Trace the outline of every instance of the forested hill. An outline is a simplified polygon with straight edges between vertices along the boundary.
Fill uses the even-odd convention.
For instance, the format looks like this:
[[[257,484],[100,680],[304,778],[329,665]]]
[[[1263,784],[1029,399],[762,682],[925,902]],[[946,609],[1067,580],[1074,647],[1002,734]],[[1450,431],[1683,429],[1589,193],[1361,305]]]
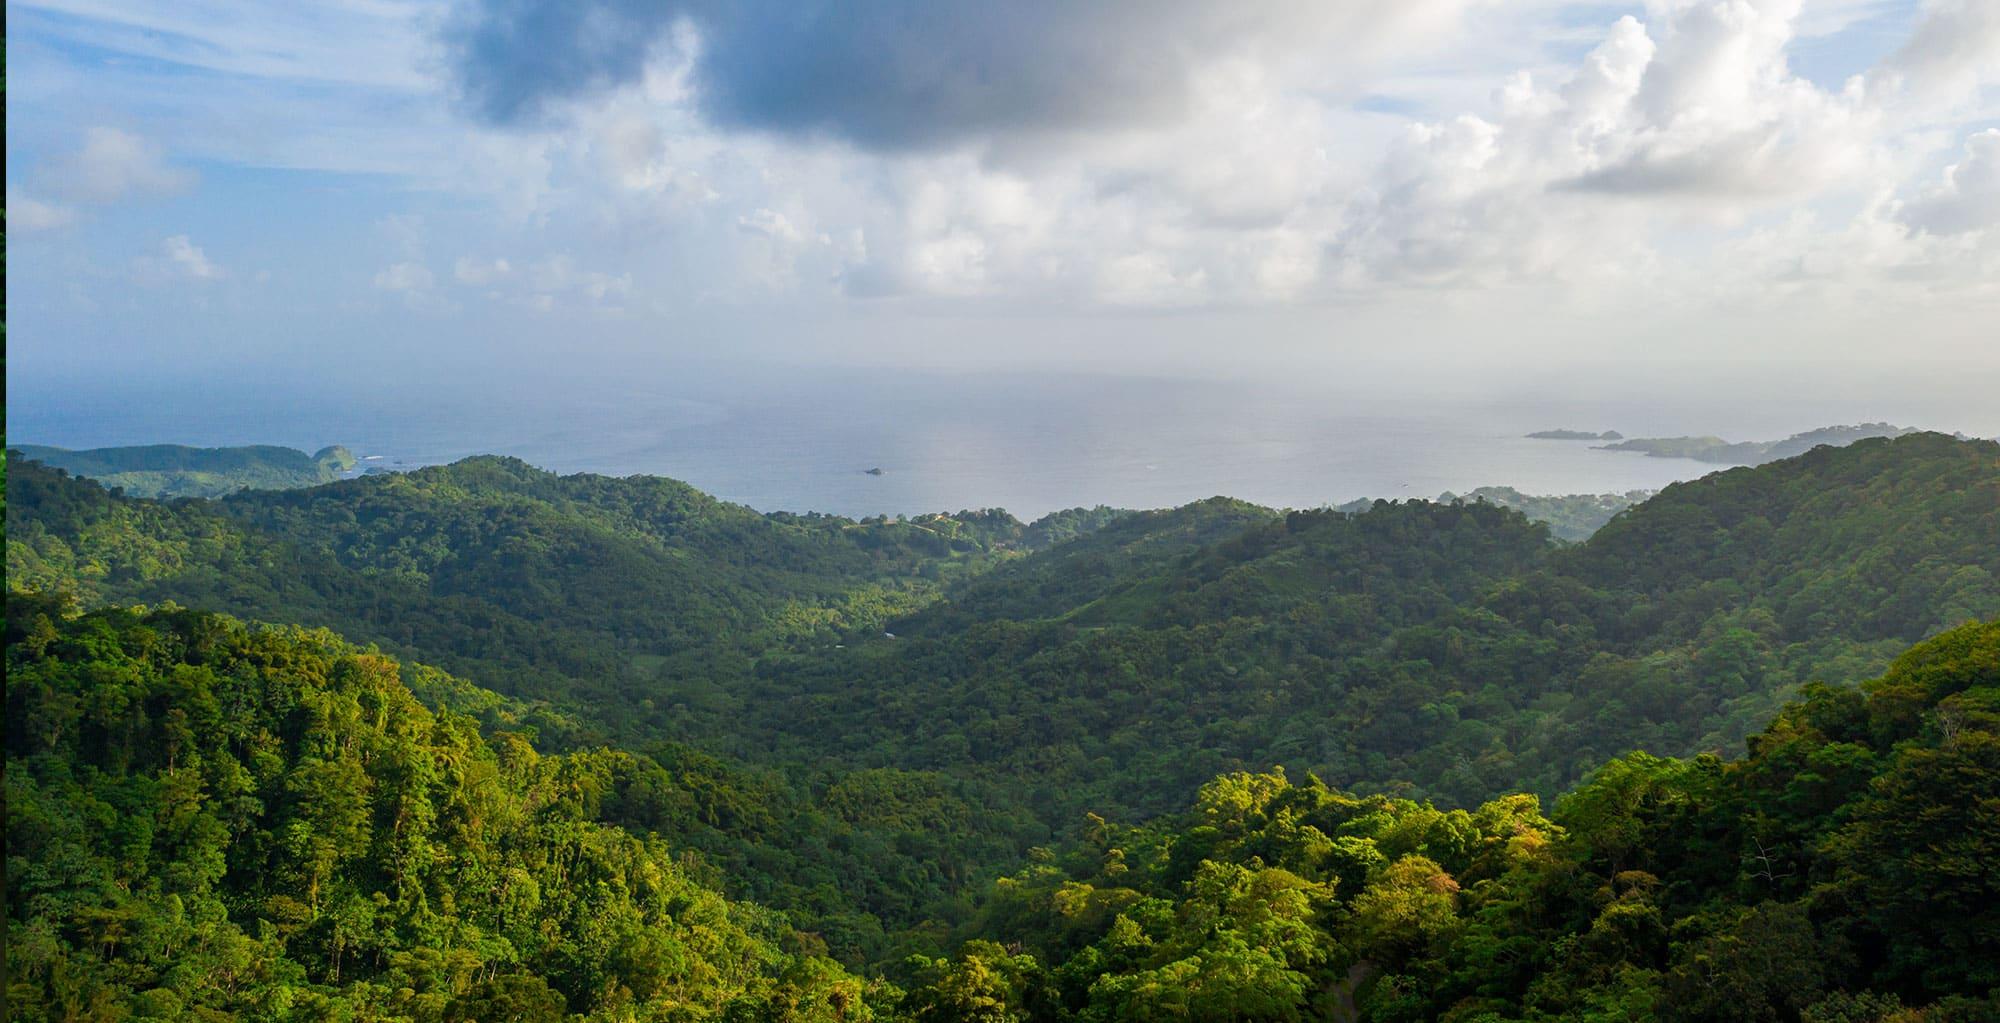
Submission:
[[[1555,797],[1605,761],[1636,749],[1667,756],[1736,752],[1807,681],[1872,678],[1907,644],[1968,619],[2000,615],[2000,444],[1918,435],[1827,450],[1675,487],[1624,513],[1586,544],[1563,546],[1517,512],[1485,503],[1379,502],[1363,512],[1278,512],[1223,499],[1142,515],[1076,511],[1027,525],[995,512],[894,521],[758,514],[666,480],[559,477],[498,457],[302,490],[165,502],[134,499],[25,461],[9,467],[9,586],[75,594],[84,606],[166,601],[278,623],[328,627],[524,701],[512,714],[552,752],[612,743],[636,754],[608,785],[650,792],[679,785],[699,811],[620,818],[699,852],[718,872],[703,881],[783,911],[846,962],[892,959],[964,918],[967,888],[1076,828],[1086,812],[1134,820],[1179,810],[1213,776],[1278,767],[1352,791],[1472,806],[1513,791]]]
[[[1619,626],[1624,635],[1691,634],[1720,604],[1747,604],[1770,612],[1787,635],[1911,639],[1944,623],[1992,612],[1991,596],[2000,585],[2000,443],[1958,440],[1937,434],[1912,434],[1898,439],[1863,439],[1846,448],[1821,447],[1768,466],[1728,470],[1673,486],[1611,522],[1590,541],[1561,558],[1562,570],[1594,585],[1623,588],[1645,595]]]
[[[2000,444],[1915,435],[1831,449],[1668,489],[1576,548],[1551,546],[1543,529],[1497,506],[1383,502],[1359,515],[1319,512],[1253,515],[1211,536],[1199,524],[1240,512],[1216,503],[1121,522],[1091,538],[1008,563],[967,583],[952,599],[891,626],[897,637],[842,650],[773,652],[723,700],[694,683],[662,695],[676,711],[660,728],[796,757],[1017,777],[1052,820],[1091,806],[1141,814],[1165,810],[1212,774],[1277,764],[1365,790],[1427,795],[1465,806],[1513,788],[1555,794],[1602,760],[1636,748],[1670,755],[1737,748],[1800,683],[1875,673],[1901,646],[1967,618],[2000,614]]]
[[[200,448],[177,445],[154,445],[76,450],[23,444],[16,449],[21,457],[88,477],[137,497],[208,497],[224,495],[243,488],[280,489],[307,487],[337,480],[359,463],[345,446],[329,446],[311,455],[295,449],[265,445],[218,448]]]
[[[598,749],[548,756],[504,712],[485,721],[421,706],[404,679],[425,673],[314,630],[259,628],[183,610],[68,612],[50,599],[15,594],[7,603],[7,1017],[25,1022],[403,1020],[412,1023],[704,1020],[804,1023],[1081,1023],[1112,1020],[1223,1023],[1608,1020],[1974,1023],[2000,1015],[2000,780],[2000,621],[1962,626],[1908,651],[1872,684],[1811,687],[1733,762],[1629,755],[1605,764],[1547,815],[1532,795],[1508,795],[1468,810],[1345,792],[1283,773],[1232,773],[1209,781],[1184,812],[1134,826],[1092,816],[1079,836],[997,883],[940,952],[918,953],[867,979],[818,954],[825,944],[778,913],[723,897],[701,879],[710,867],[649,823],[711,811],[716,792],[699,776],[643,773],[630,753]]]
[[[12,463],[7,513],[9,582],[17,588],[74,591],[87,603],[172,600],[264,620],[329,626],[410,652],[514,694],[603,700],[666,669],[691,651],[699,671],[721,670],[762,645],[868,627],[931,598],[942,582],[1006,554],[1088,530],[1113,516],[1107,508],[1059,513],[1029,525],[992,511],[861,522],[829,516],[763,515],[658,477],[556,476],[511,459],[487,457],[407,473],[369,476],[305,490],[237,493],[218,501],[155,502],[118,497],[93,483],[24,460]]]
[[[2000,621],[1956,628],[1902,655],[1881,678],[1860,686],[1813,686],[1750,742],[1747,758],[1671,760],[1636,753],[1604,764],[1546,815],[1533,797],[1509,795],[1464,811],[1345,793],[1288,773],[1233,773],[1206,783],[1185,812],[1133,827],[1095,818],[1077,843],[1001,883],[956,957],[929,964],[913,1000],[950,1009],[936,1018],[1048,1020],[1666,1021],[1670,1023],[1984,1023],[2000,1015],[2000,741]]]
[[[1008,779],[1052,823],[1085,806],[1138,813],[1169,809],[1212,774],[1279,763],[1347,785],[1472,802],[1516,787],[1554,794],[1601,760],[1636,747],[1668,754],[1737,747],[1800,682],[1877,671],[1898,647],[1957,621],[2000,613],[2000,445],[1917,434],[1826,449],[1669,488],[1567,550],[1514,511],[1484,504],[1379,503],[1362,513],[1269,511],[1222,498],[1157,513],[1071,512],[1027,526],[997,512],[894,521],[758,514],[661,478],[560,477],[499,457],[297,491],[239,493],[220,501],[159,503],[127,499],[28,463],[16,463],[8,512],[10,584],[78,591],[86,602],[167,600],[272,621],[331,626],[525,698],[549,701],[628,741],[675,740],[755,762],[827,763]]]
[[[472,718],[427,710],[412,695],[395,660],[351,647],[322,631],[256,629],[204,613],[103,611],[67,621],[52,604],[18,596],[7,603],[8,1018],[18,1020],[304,1020],[545,1021],[585,1012],[595,1019],[868,1019],[868,990],[771,911],[725,900],[694,877],[688,850],[606,823],[651,798],[656,815],[690,799],[687,792],[610,790],[632,757],[606,750],[543,757],[519,731],[482,732]]]

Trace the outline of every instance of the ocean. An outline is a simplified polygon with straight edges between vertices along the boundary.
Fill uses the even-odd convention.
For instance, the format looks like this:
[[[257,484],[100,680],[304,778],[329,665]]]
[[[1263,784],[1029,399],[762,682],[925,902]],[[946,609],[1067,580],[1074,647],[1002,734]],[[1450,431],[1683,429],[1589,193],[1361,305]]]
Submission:
[[[1807,419],[1837,410],[1793,410],[1791,420],[1713,422],[1729,404],[1678,412],[1611,401],[1481,400],[1329,393],[1266,384],[1132,377],[843,370],[568,382],[546,387],[470,388],[455,394],[392,379],[364,386],[296,382],[231,390],[200,384],[13,394],[10,440],[76,447],[137,443],[347,445],[375,468],[404,469],[485,453],[511,455],[558,472],[665,475],[761,510],[817,511],[856,516],[999,507],[1027,519],[1072,506],[1166,507],[1221,494],[1276,507],[1307,508],[1367,497],[1401,499],[1503,484],[1534,494],[1603,493],[1657,487],[1717,470],[1715,465],[1594,449],[1593,442],[1533,440],[1522,435],[1538,428],[1617,429],[1631,436],[1697,432],[1760,440],[1845,419]]]

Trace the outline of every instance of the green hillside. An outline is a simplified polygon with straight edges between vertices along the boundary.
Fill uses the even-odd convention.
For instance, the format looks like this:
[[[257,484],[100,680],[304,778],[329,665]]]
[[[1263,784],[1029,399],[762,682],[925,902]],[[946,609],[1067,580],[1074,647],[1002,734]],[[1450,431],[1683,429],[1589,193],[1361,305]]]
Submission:
[[[967,879],[991,875],[1051,832],[984,780],[908,770],[837,776],[763,756],[718,759],[707,736],[679,743],[656,722],[686,711],[662,699],[663,679],[693,679],[717,699],[769,649],[825,646],[856,632],[876,635],[889,615],[935,599],[947,582],[1061,537],[1086,532],[1116,514],[1104,509],[1059,513],[1027,525],[1001,513],[975,512],[898,522],[755,513],[657,478],[556,477],[511,460],[475,459],[455,465],[358,479],[297,492],[240,494],[223,501],[139,501],[30,462],[14,463],[8,512],[9,586],[77,595],[83,605],[176,602],[265,621],[326,627],[425,660],[527,701],[520,713],[545,744],[562,750],[618,738],[646,754],[628,763],[631,786],[656,787],[664,776],[697,779],[705,797],[701,811],[641,817],[734,870],[730,891],[793,910],[849,960],[885,954],[893,942],[883,920],[900,927],[946,911]],[[895,810],[904,800],[979,826],[946,833]]]
[[[1571,542],[1587,539],[1617,514],[1651,497],[1656,491],[1637,490],[1614,494],[1528,495],[1510,487],[1485,485],[1462,495],[1447,491],[1434,499],[1441,504],[1464,503],[1488,503],[1518,511],[1531,520],[1547,524],[1554,538]],[[1364,498],[1338,505],[1335,509],[1350,514],[1359,514],[1372,508],[1378,499]]]
[[[307,487],[339,479],[358,465],[355,456],[344,446],[329,446],[311,455],[295,449],[265,445],[216,448],[199,448],[176,445],[153,445],[76,450],[34,445],[15,446],[18,456],[93,479],[137,497],[216,497],[244,489],[287,489]]]
[[[1422,800],[1469,808],[1521,791],[1551,800],[1630,751],[1676,757],[1735,752],[1808,683],[1873,677],[1909,644],[1968,619],[2000,616],[2000,444],[1918,435],[1828,449],[1675,487],[1623,512],[1587,542],[1564,545],[1517,511],[1488,502],[1378,502],[1361,511],[1278,512],[1224,499],[1140,515],[1081,509],[1028,524],[993,511],[897,520],[758,514],[662,478],[561,477],[500,457],[297,490],[167,502],[136,499],[28,461],[9,466],[8,581],[62,631],[66,605],[177,604],[287,625],[328,628],[416,663],[401,674],[420,702],[594,765],[600,822],[665,840],[702,887],[773,910],[848,970],[882,969],[907,988],[928,983],[906,953],[937,957],[968,932],[987,881],[1090,833],[1089,817],[1143,821],[1180,812],[1214,777],[1283,769],[1365,799]]]
[[[1205,784],[1186,812],[1133,827],[1096,819],[1075,846],[1000,883],[956,957],[930,964],[917,1000],[949,1018],[983,998],[998,1007],[984,1018],[1042,1020],[1613,1020],[1973,1021],[2000,1018],[2000,813],[2000,621],[1957,628],[1902,655],[1884,676],[1859,688],[1815,686],[1751,741],[1747,758],[1671,760],[1636,753],[1607,763],[1545,815],[1535,798],[1512,794],[1467,810],[1347,793],[1281,773],[1234,773]]]
[[[94,484],[26,461],[13,464],[7,575],[16,588],[74,591],[88,603],[173,600],[257,619],[329,626],[419,656],[513,694],[587,702],[645,698],[633,691],[663,674],[725,670],[761,647],[869,628],[932,599],[944,582],[1058,536],[1092,528],[1111,514],[1102,510],[1059,513],[1031,525],[985,511],[896,522],[760,513],[711,498],[679,482],[653,477],[556,476],[511,459],[475,458],[448,466],[369,476],[305,490],[240,492],[218,501],[153,502],[119,497]]]
[[[715,810],[710,780],[637,771],[619,750],[541,753],[497,698],[428,680],[492,711],[486,720],[424,706],[403,680],[428,674],[316,631],[257,627],[182,609],[70,613],[54,601],[17,594],[7,602],[8,1018],[20,1020],[641,1020],[930,1021],[1643,1020],[1975,1021],[2000,1011],[1992,949],[2000,930],[2000,621],[1963,626],[1917,647],[1863,688],[1817,686],[1785,708],[1740,761],[1624,756],[1605,765],[1545,816],[1534,796],[1508,795],[1467,810],[1342,792],[1282,773],[1231,773],[1203,785],[1190,810],[1133,826],[1091,816],[1077,838],[994,884],[941,952],[915,955],[869,980],[818,954],[825,942],[779,914],[716,894],[703,858],[647,822]],[[878,816],[889,810],[878,789],[835,804]],[[917,802],[903,808],[936,829],[967,829]]]
[[[1279,763],[1344,785],[1472,803],[1513,788],[1554,794],[1601,760],[1638,747],[1669,755],[1736,747],[1799,683],[1877,671],[1898,647],[1960,620],[2000,613],[2000,445],[1921,434],[1836,448],[1676,486],[1624,513],[1589,541],[1564,550],[1518,513],[1489,504],[1378,503],[1363,513],[1277,512],[1220,499],[1155,514],[1068,513],[1029,527],[996,512],[900,521],[758,514],[661,478],[560,477],[497,457],[296,491],[240,493],[216,502],[139,502],[25,463],[17,464],[9,513],[9,578],[18,586],[76,590],[86,602],[172,600],[264,620],[331,626],[527,699],[560,704],[605,733],[629,741],[674,741],[755,762],[938,771],[1026,792],[1045,821],[1065,823],[1083,806],[1158,813],[1216,773]],[[1036,542],[1070,531],[1084,535],[1035,551]]]
[[[1440,503],[1485,501],[1517,510],[1532,520],[1547,523],[1556,538],[1572,542],[1587,539],[1617,514],[1651,497],[1657,491],[1635,490],[1618,493],[1547,496],[1525,494],[1511,487],[1487,486],[1459,495],[1447,492],[1438,497]]]
[[[1845,448],[1823,447],[1769,466],[1725,471],[1673,486],[1618,519],[1564,558],[1564,570],[1596,585],[1625,587],[1643,596],[1618,625],[1626,635],[1693,634],[1722,605],[1742,605],[1770,613],[1787,636],[1912,639],[1954,621],[1991,612],[2000,564],[2000,444],[1915,433],[1895,440],[1863,440]]]
[[[1005,564],[963,585],[950,600],[890,626],[897,637],[843,650],[768,653],[723,723],[687,701],[683,735],[740,736],[738,749],[782,750],[798,758],[1018,777],[1050,820],[1092,808],[1146,814],[1168,809],[1214,773],[1280,764],[1342,786],[1471,804],[1516,788],[1553,796],[1603,760],[1635,748],[1676,755],[1737,748],[1803,682],[1877,672],[1901,646],[1955,623],[2000,612],[2000,445],[1919,435],[1834,449],[1680,486],[1630,510],[1584,545],[1555,548],[1543,528],[1494,505],[1379,504],[1357,516],[1322,511],[1263,517],[1209,538],[1190,528],[1226,505],[1124,520],[1088,539]]]
[[[205,613],[104,611],[66,620],[45,603],[18,597],[8,602],[7,810],[9,1018],[21,1020],[204,1019],[557,1020],[572,1012],[599,1018],[767,1018],[772,1006],[796,1007],[816,1018],[867,1018],[867,986],[812,951],[816,944],[769,911],[724,899],[698,881],[683,851],[605,823],[619,755],[606,750],[545,757],[518,731],[482,731],[471,717],[426,710],[403,684],[396,661],[351,647],[321,631],[254,629]]]

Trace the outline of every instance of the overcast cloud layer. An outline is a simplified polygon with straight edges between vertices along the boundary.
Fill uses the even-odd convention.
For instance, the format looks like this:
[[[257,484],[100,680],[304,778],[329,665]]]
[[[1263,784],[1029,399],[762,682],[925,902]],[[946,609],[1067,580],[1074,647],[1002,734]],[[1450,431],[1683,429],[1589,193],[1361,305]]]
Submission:
[[[133,358],[378,358],[420,346],[440,359],[480,357],[501,337],[527,352],[785,346],[804,359],[922,355],[945,364],[1002,343],[1042,357],[1110,361],[1166,351],[1183,366],[1373,358],[1388,349],[1522,360],[1824,356],[2000,370],[1990,324],[2000,321],[2000,8],[1990,0],[1655,0],[1642,4],[1454,0],[1060,3],[563,0],[363,0],[279,8],[208,1],[43,0],[10,4],[8,181],[17,365]]]

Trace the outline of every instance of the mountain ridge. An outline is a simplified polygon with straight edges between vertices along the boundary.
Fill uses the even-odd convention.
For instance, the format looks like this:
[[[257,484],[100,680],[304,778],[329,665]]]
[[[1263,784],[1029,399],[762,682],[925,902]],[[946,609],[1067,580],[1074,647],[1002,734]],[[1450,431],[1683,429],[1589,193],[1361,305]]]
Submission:
[[[266,965],[299,1003],[416,1019],[605,1017],[664,993],[712,1017],[766,1019],[786,999],[804,1019],[956,1020],[981,1004],[1042,1023],[1134,1012],[1194,977],[1256,977],[1210,987],[1218,1017],[1281,1018],[1333,990],[1387,1018],[1429,1018],[1453,1006],[1408,1000],[1418,988],[1515,1016],[1558,996],[1482,966],[1492,941],[1553,942],[1596,928],[1602,904],[1563,886],[1589,872],[1679,934],[1612,955],[1626,986],[1523,951],[1511,954],[1576,996],[1694,1005],[1697,958],[1744,941],[1813,948],[1797,921],[1836,902],[1748,900],[1713,918],[1626,875],[1637,869],[1716,900],[1758,890],[1741,857],[1765,854],[1764,873],[1944,870],[1976,902],[1977,879],[1885,846],[1897,807],[1926,805],[1922,791],[1886,797],[1848,856],[1802,857],[1817,818],[1785,808],[1827,795],[1820,780],[1783,781],[1772,757],[1809,722],[1830,741],[1794,749],[1860,793],[1903,742],[1979,734],[1986,704],[1952,695],[1986,670],[1991,631],[1949,631],[1960,619],[2000,617],[2000,445],[1927,434],[1832,448],[1667,488],[1576,545],[1498,503],[1409,501],[1283,513],[1221,498],[1154,513],[1081,512],[1036,526],[993,511],[905,520],[759,515],[669,480],[552,475],[507,458],[208,501],[135,499],[26,461],[12,465],[8,511],[9,584],[45,588],[9,596],[9,762],[10,804],[34,808],[9,835],[33,894],[10,902],[10,920],[34,926],[28,985],[81,976],[142,1019],[194,1004],[271,1019],[273,1008],[169,976],[145,948],[190,904],[186,863],[125,857],[106,835],[170,835],[156,855],[221,848],[229,894],[200,934]],[[537,753],[555,772],[526,792],[629,891],[650,868],[708,930],[639,903],[597,902],[570,877],[515,863],[567,911],[554,934],[599,936],[585,955],[469,909],[446,928],[401,900],[398,876],[438,878],[433,908],[493,886],[396,866],[397,810],[326,751],[377,748],[409,732],[462,751],[378,764],[480,763]],[[1770,786],[1743,816],[1652,819],[1629,791],[1665,793],[1669,807],[1709,800],[1725,753],[1749,743]],[[289,729],[327,686],[340,695],[316,740],[250,753],[210,720],[233,701]],[[1971,980],[1870,960],[1841,976],[1890,986],[1912,1006],[1969,995]],[[370,838],[327,818],[336,869],[299,875],[315,847],[285,816],[367,799]],[[1851,882],[1868,913],[1841,927],[1914,956],[1895,891]],[[1814,683],[1878,677],[1887,669],[1909,690],[1853,726],[1852,691]],[[1460,889],[1430,925],[1384,913],[1413,890]],[[241,845],[189,844],[177,820],[213,819]],[[132,890],[56,877],[81,854]],[[412,699],[457,722],[454,740],[394,709]],[[1482,891],[1544,907],[1483,931],[1477,912],[1508,913]],[[1741,849],[1668,843],[1682,827],[1720,830]],[[313,878],[351,878],[350,899],[304,899]],[[1662,857],[1636,861],[1628,830],[1656,829]],[[1558,847],[1582,833],[1573,856],[1502,855],[1500,848]],[[247,610],[270,630],[179,609]],[[1266,916],[1262,892],[1317,911]],[[541,832],[508,832],[501,848],[535,850]],[[200,777],[192,802],[153,798]],[[329,626],[394,658],[298,626]],[[257,810],[225,758],[250,771]],[[56,771],[87,748],[89,773]],[[1283,918],[1299,945],[1255,922]],[[1927,655],[1896,655],[1936,632]]]
[[[79,450],[35,445],[10,445],[19,456],[100,481],[106,486],[140,497],[217,497],[243,489],[288,489],[313,486],[338,480],[360,464],[352,452],[344,446],[330,445],[310,455],[297,449],[267,445],[209,448],[165,444],[84,449]]]

